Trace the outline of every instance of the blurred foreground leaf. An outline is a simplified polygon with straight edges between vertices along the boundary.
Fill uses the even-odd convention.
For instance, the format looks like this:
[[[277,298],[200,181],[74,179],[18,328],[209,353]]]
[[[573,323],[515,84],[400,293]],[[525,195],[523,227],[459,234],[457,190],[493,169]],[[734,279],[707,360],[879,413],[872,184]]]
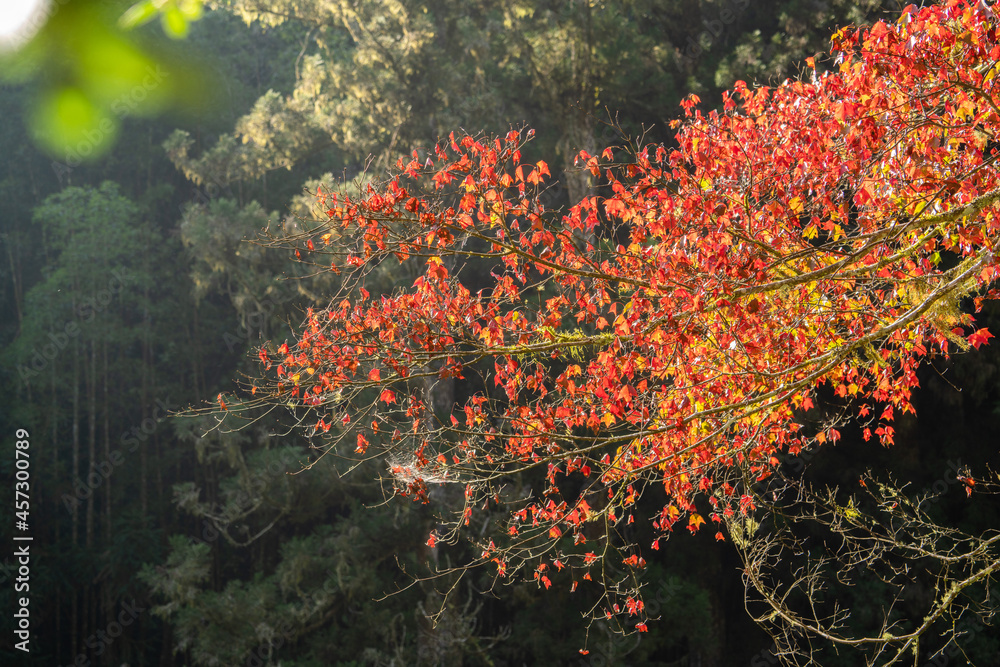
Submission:
[[[155,48],[131,40],[123,30],[144,24],[159,16],[166,35],[176,40],[188,34],[191,22],[201,18],[204,0],[142,0],[121,13],[122,5],[109,10],[108,4],[87,0],[65,0],[50,4],[41,17],[45,24],[13,51],[0,55],[0,78],[17,83],[36,81],[39,89],[27,111],[26,123],[38,145],[54,157],[71,165],[101,156],[113,143],[122,121],[128,116],[149,117],[170,108],[196,107],[201,100],[201,91],[207,89],[203,75],[189,64],[156,52]]]

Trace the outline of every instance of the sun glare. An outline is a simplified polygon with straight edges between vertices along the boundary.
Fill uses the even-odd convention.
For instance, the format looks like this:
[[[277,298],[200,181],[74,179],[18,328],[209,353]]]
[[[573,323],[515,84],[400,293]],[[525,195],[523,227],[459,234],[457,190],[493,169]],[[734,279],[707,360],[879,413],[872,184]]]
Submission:
[[[44,23],[51,3],[50,0],[0,0],[0,51],[17,49],[31,39]]]

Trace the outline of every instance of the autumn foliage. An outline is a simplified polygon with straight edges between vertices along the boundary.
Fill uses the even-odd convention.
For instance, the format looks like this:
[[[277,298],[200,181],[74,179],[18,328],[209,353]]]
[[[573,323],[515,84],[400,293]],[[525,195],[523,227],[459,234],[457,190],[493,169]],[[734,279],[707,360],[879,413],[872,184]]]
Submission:
[[[342,279],[342,292],[309,310],[298,340],[259,349],[263,372],[246,404],[289,405],[323,453],[354,459],[385,455],[400,492],[424,501],[438,484],[461,484],[466,500],[456,527],[484,509],[504,505],[508,522],[482,540],[482,559],[503,575],[527,564],[546,588],[553,573],[569,567],[572,581],[586,580],[619,526],[645,521],[660,538],[679,528],[722,530],[722,516],[753,510],[752,482],[769,476],[780,457],[839,439],[838,426],[851,418],[873,446],[893,444],[893,416],[910,411],[917,366],[927,358],[984,344],[993,335],[973,321],[984,299],[995,298],[1000,201],[997,19],[985,4],[952,3],[906,10],[898,21],[835,34],[831,60],[808,64],[800,79],[754,90],[739,81],[718,110],[703,114],[690,97],[673,145],[624,145],[577,157],[579,168],[590,172],[596,194],[559,211],[545,207],[553,177],[545,163],[521,160],[530,132],[513,130],[501,137],[454,135],[429,151],[413,151],[387,180],[367,185],[361,197],[319,192],[330,219],[316,227],[273,240]],[[380,292],[373,283],[376,268],[419,265],[415,282]],[[546,479],[527,499],[506,493],[512,473],[538,468]],[[641,568],[647,544],[625,546],[623,566]],[[654,491],[663,504],[654,514],[636,512],[638,498]],[[447,386],[456,400],[442,409],[432,399]],[[618,610],[643,620],[642,605],[634,599]],[[830,397],[841,410],[818,407],[819,395]]]

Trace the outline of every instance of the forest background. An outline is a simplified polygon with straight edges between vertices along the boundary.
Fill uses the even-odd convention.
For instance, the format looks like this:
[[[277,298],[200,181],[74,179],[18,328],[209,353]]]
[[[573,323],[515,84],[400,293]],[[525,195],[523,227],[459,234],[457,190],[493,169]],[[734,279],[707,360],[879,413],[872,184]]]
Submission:
[[[283,252],[246,243],[260,230],[321,216],[313,195],[318,187],[353,186],[416,148],[426,148],[455,128],[496,133],[531,126],[533,158],[549,160],[560,183],[548,193],[553,207],[576,201],[589,187],[571,157],[630,137],[669,143],[681,98],[695,92],[710,109],[736,80],[765,84],[799,76],[804,58],[825,52],[836,27],[896,18],[898,2],[703,0],[480,2],[229,0],[189,23],[143,25],[122,37],[112,23],[129,4],[63,2],[54,21],[93,16],[73,28],[111,34],[151,56],[136,85],[97,98],[95,130],[66,149],[34,139],[47,96],[77,85],[86,44],[50,53],[30,76],[8,78],[0,89],[0,235],[4,256],[0,266],[0,424],[3,434],[0,503],[14,507],[14,432],[31,433],[32,651],[29,659],[13,648],[14,618],[4,613],[0,643],[2,664],[257,665],[774,664],[769,637],[747,617],[737,554],[707,532],[672,539],[643,573],[654,621],[643,635],[620,636],[612,625],[582,622],[586,597],[515,580],[495,597],[487,575],[466,577],[435,625],[426,616],[440,607],[447,581],[417,581],[434,567],[470,561],[469,547],[431,548],[425,540],[437,522],[431,508],[405,501],[384,502],[383,469],[370,464],[347,474],[329,457],[298,476],[311,442],[266,418],[239,432],[212,430],[215,418],[174,416],[233,390],[233,378],[253,373],[260,341],[289,339],[308,305],[322,302],[327,285]],[[988,346],[972,357],[957,357],[923,370],[917,418],[901,417],[891,451],[867,444],[854,434],[810,458],[810,469],[832,484],[876,465],[939,495],[942,522],[976,530],[996,517],[989,504],[969,508],[955,475],[1000,433],[998,351]],[[16,562],[7,550],[0,561],[0,609],[14,609]],[[967,647],[972,654],[996,655],[998,639],[981,631]],[[858,607],[878,599],[879,590],[853,588],[843,594]],[[13,545],[14,523],[0,525],[2,542]],[[413,282],[414,275],[390,275],[385,284]]]

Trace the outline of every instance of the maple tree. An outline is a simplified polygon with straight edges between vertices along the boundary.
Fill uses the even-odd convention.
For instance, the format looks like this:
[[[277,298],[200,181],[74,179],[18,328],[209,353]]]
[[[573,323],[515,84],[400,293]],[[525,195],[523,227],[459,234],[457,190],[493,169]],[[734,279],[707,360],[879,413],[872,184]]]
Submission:
[[[604,559],[637,569],[675,528],[713,529],[721,541],[766,502],[758,486],[776,473],[781,458],[838,440],[844,423],[856,423],[867,442],[892,446],[894,416],[911,411],[917,368],[925,359],[983,345],[993,335],[972,317],[996,292],[1000,175],[995,164],[1000,114],[994,89],[1000,50],[996,18],[988,5],[955,1],[906,11],[898,21],[833,35],[833,71],[824,71],[810,58],[805,76],[770,89],[737,83],[718,111],[702,114],[695,95],[685,100],[674,147],[626,143],[594,155],[581,151],[577,163],[590,173],[599,191],[563,211],[546,208],[549,166],[520,159],[530,129],[493,137],[455,134],[432,149],[401,158],[388,178],[365,185],[359,197],[318,190],[328,220],[269,238],[302,261],[339,275],[340,293],[308,310],[297,340],[258,349],[263,371],[239,402],[219,395],[220,407],[234,417],[256,407],[286,406],[313,439],[317,453],[358,461],[385,456],[398,493],[426,502],[439,485],[462,485],[465,500],[454,518],[429,536],[428,546],[457,539],[463,526],[506,516],[499,530],[468,532],[500,579],[526,567],[541,587],[600,578]],[[621,587],[594,608],[595,616],[621,616],[640,633],[648,629],[641,596]],[[379,290],[377,277],[405,266],[420,272],[412,286]],[[522,495],[510,492],[514,473],[542,470],[545,488]],[[647,522],[657,538],[648,546],[619,537],[632,522]],[[913,649],[920,633],[874,638],[901,654]],[[843,411],[817,410],[820,391],[843,400]],[[636,509],[643,495],[662,499],[654,515]],[[444,389],[454,399],[443,406],[432,397]],[[975,543],[991,554],[995,539]]]

